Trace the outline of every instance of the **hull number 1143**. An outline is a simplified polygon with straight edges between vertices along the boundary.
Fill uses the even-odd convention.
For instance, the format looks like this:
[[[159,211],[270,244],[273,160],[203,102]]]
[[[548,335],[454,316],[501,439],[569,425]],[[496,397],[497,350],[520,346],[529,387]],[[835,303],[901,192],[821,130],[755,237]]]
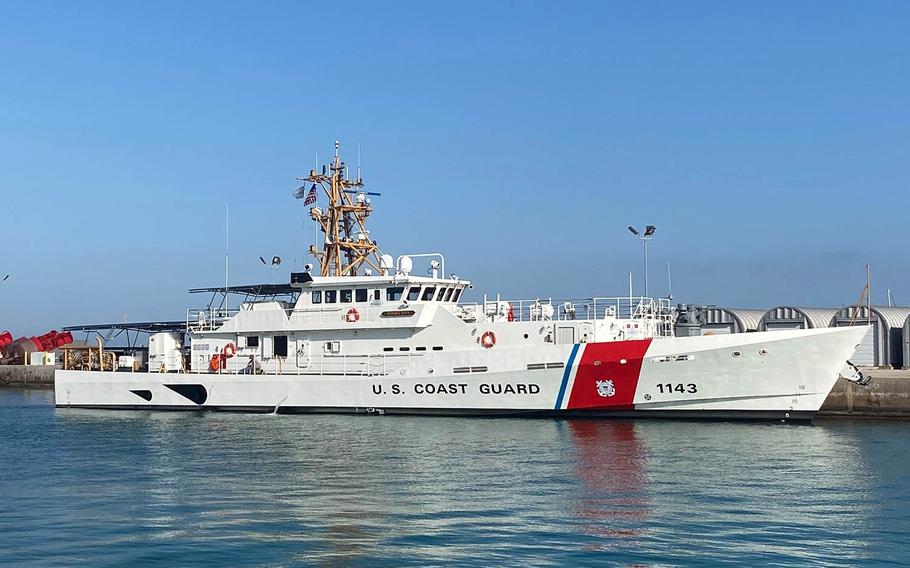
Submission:
[[[697,393],[697,385],[693,383],[684,384],[680,383],[672,384],[674,383],[667,383],[663,384],[658,384],[657,387],[660,393],[664,394],[677,393]]]

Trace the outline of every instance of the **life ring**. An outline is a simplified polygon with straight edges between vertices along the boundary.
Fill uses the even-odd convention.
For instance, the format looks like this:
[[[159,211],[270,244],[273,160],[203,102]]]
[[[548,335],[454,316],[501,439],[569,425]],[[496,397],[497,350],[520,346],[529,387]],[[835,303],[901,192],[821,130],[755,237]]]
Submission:
[[[233,357],[237,351],[236,347],[233,343],[229,342],[224,347],[222,351],[222,356],[227,359]]]
[[[345,321],[349,323],[353,323],[359,321],[360,317],[359,311],[355,308],[350,308],[347,312],[345,316]]]
[[[496,343],[496,339],[495,334],[491,331],[487,331],[481,336],[480,341],[481,344],[484,348],[489,349],[493,347]]]
[[[220,370],[221,366],[221,356],[217,354],[213,354],[210,361],[210,366],[211,370],[216,371]]]

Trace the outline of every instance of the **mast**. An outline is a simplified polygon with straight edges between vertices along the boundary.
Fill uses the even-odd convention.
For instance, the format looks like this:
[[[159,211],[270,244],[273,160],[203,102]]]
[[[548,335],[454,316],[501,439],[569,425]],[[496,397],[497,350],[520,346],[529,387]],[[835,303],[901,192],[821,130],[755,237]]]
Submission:
[[[366,218],[373,212],[368,195],[380,195],[363,191],[364,183],[358,172],[356,180],[348,178],[348,169],[339,154],[340,143],[336,140],[334,158],[329,167],[323,166],[321,173],[314,169],[310,171],[309,176],[296,179],[314,184],[310,191],[320,186],[329,200],[326,209],[315,206],[310,209],[310,215],[324,235],[321,251],[317,244],[311,244],[309,252],[320,262],[320,276],[354,276],[366,264],[381,273],[378,244],[371,239],[365,225]]]

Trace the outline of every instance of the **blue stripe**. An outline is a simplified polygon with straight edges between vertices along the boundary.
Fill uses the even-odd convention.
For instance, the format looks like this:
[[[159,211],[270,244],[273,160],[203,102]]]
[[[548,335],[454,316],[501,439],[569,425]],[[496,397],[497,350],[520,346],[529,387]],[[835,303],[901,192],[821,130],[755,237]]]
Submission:
[[[555,410],[560,410],[562,405],[569,378],[572,371],[573,364],[579,348],[579,344],[575,344],[572,350],[565,368],[564,374],[558,395],[555,407]]]

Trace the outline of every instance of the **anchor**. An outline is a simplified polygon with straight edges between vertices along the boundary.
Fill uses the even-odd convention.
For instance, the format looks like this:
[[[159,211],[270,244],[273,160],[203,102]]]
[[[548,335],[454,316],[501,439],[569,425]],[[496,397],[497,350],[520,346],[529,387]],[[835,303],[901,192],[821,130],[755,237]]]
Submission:
[[[871,377],[864,374],[855,364],[848,360],[839,374],[839,378],[864,386],[868,385],[871,381]]]

